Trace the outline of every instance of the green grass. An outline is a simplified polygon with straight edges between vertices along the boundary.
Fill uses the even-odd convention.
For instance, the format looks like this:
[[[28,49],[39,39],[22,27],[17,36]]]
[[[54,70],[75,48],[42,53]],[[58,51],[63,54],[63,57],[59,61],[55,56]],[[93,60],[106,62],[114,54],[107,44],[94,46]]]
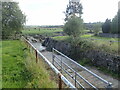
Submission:
[[[94,36],[91,34],[86,35],[80,36],[84,39],[85,38],[89,38],[84,40],[87,40],[92,43],[93,43],[93,45],[97,46],[95,47],[99,49],[99,48],[103,51],[114,54],[118,54],[119,51],[120,53],[119,49],[120,50],[118,43],[118,42],[115,42],[118,41],[120,39],[118,38],[112,38],[102,37]],[[110,42],[112,41],[116,41],[114,42]],[[96,40],[94,40],[95,38]],[[97,39],[98,39],[99,40],[97,40]]]
[[[57,36],[55,37],[51,37],[55,40],[64,41],[70,38],[68,37],[70,36]]]
[[[3,88],[18,88],[25,87],[26,83],[27,85],[27,80],[24,80],[25,76],[21,75],[24,74],[21,72],[24,72],[25,68],[24,62],[25,58],[24,53],[22,50],[22,46],[20,42],[18,41],[3,41],[2,44],[3,44],[2,47],[2,76],[3,80],[2,82]]]
[[[86,34],[81,36],[83,38],[84,38],[97,39],[109,41],[116,41],[120,40],[119,38],[112,38],[104,37],[94,36],[94,34]]]
[[[25,34],[39,34],[47,36],[52,36],[57,34],[54,32],[62,32],[64,30],[60,29],[53,30],[47,29],[39,29],[41,30],[35,29],[37,30],[33,29],[35,30],[22,30],[22,33]]]
[[[48,71],[45,68],[44,64],[39,65],[35,63],[35,58],[31,55],[33,54],[29,55],[31,54],[27,51],[29,50],[23,50],[24,47],[25,49],[25,45],[19,41],[15,40],[15,41],[10,40],[8,41],[2,41],[2,72],[2,84],[3,88],[38,88],[36,87],[43,88],[51,88],[49,87],[53,88],[56,87],[56,83],[50,79],[50,75]]]

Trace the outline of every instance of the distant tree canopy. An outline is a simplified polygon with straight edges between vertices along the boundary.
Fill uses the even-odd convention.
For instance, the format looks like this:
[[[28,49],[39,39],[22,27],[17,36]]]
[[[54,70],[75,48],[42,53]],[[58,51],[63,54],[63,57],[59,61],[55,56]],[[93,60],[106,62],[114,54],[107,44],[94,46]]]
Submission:
[[[102,28],[103,33],[107,33],[120,34],[120,10],[119,8],[117,15],[115,15],[115,17],[111,20],[113,21],[111,21],[107,19],[103,25]]]
[[[103,33],[109,33],[111,29],[111,21],[112,20],[106,19],[105,23],[102,25],[102,29]]]
[[[118,31],[118,16],[116,15],[112,20],[111,27],[111,31],[109,32],[115,34],[120,33],[120,31]]]
[[[5,39],[14,34],[17,32],[19,32],[23,27],[23,25],[25,22],[26,21],[25,16],[20,9],[17,2],[2,2],[2,39]]]

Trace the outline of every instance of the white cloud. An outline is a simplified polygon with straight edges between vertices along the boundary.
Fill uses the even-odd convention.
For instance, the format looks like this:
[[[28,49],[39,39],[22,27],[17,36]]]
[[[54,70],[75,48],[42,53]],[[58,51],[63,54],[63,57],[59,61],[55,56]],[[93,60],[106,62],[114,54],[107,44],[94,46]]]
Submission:
[[[27,20],[27,25],[56,25],[63,24],[65,16],[63,12],[64,11],[66,10],[66,7],[69,1],[70,0],[19,0],[20,6],[20,7],[27,16],[28,22]],[[118,1],[120,0],[81,0],[83,7],[83,14],[82,16],[85,22],[90,22],[105,21],[106,18],[110,18],[111,19],[116,15],[118,7]]]
[[[118,1],[120,0],[82,0],[83,10],[83,14],[84,12],[83,17],[84,21],[87,22],[93,22],[102,21],[106,21],[104,20],[108,18],[111,19],[117,14],[118,6]]]

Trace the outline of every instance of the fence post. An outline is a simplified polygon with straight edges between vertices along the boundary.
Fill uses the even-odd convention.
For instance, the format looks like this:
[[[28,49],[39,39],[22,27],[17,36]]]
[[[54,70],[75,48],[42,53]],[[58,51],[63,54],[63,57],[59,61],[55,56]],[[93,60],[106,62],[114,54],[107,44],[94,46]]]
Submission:
[[[75,88],[76,86],[76,70],[75,72]]]
[[[36,59],[36,64],[38,62],[37,53],[36,49],[35,51]]]
[[[60,73],[58,74],[59,78],[59,90],[62,90],[62,81]]]

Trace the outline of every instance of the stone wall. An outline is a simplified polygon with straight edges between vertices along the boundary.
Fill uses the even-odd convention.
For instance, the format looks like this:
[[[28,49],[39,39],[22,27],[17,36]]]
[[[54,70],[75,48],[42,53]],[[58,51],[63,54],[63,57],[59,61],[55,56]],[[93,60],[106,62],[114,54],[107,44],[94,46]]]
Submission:
[[[69,56],[71,51],[71,47],[70,44],[65,42],[61,41],[54,40],[50,38],[46,38],[44,42],[41,44],[46,47],[47,50],[52,51],[52,48],[54,48],[68,56]]]
[[[113,55],[109,54],[99,51],[92,50],[88,51],[87,50],[80,53],[76,54],[78,55],[78,57],[82,55],[83,56],[86,58],[90,59],[92,63],[96,66],[101,66],[107,68],[107,69],[112,71],[115,72],[120,73],[120,56]],[[70,44],[65,42],[61,41],[54,40],[50,38],[46,38],[42,45],[47,47],[48,48],[46,49],[51,51],[53,47],[54,48],[58,50],[68,56],[72,55],[71,54],[72,48]]]

